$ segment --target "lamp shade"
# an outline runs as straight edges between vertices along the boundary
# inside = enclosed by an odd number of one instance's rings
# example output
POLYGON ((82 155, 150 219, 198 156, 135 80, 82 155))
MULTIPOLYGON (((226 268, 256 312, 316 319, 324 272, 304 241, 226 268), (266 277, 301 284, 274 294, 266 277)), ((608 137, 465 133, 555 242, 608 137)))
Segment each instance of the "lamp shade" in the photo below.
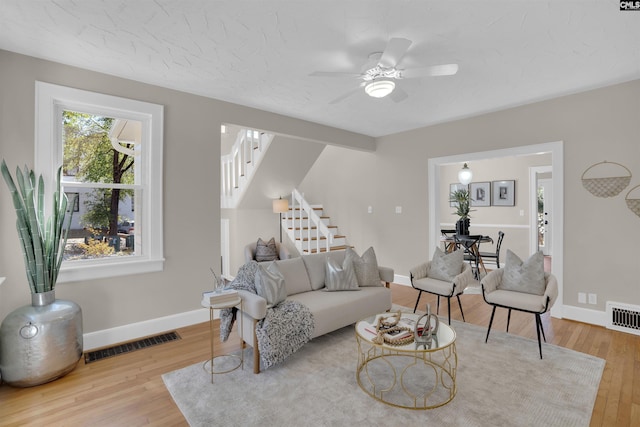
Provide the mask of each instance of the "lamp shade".
POLYGON ((462 169, 458 172, 458 179, 460 183, 464 185, 468 185, 472 180, 473 176, 471 169, 469 169, 467 164, 465 162, 464 165, 462 169))
POLYGON ((374 80, 366 84, 365 91, 369 96, 377 98, 381 98, 386 96, 390 94, 395 88, 395 84, 392 80, 382 79, 377 79, 379 80, 374 80))
POLYGON ((273 208, 273 212, 276 213, 284 213, 288 211, 289 207, 288 200, 286 199, 276 199, 272 201, 273 208))

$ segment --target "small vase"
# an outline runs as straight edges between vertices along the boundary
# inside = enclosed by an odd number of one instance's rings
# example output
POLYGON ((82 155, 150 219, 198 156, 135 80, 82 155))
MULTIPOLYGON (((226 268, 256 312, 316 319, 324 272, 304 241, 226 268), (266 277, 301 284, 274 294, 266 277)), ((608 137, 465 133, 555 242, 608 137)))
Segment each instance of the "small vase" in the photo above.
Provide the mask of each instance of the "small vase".
POLYGON ((65 375, 74 369, 82 354, 83 347, 82 324, 82 313, 80 307, 72 301, 59 300, 55 299, 55 291, 32 294, 32 305, 16 309, 4 319, 0 328, 0 371, 3 381, 12 386, 21 387, 29 387, 52 381, 65 375))

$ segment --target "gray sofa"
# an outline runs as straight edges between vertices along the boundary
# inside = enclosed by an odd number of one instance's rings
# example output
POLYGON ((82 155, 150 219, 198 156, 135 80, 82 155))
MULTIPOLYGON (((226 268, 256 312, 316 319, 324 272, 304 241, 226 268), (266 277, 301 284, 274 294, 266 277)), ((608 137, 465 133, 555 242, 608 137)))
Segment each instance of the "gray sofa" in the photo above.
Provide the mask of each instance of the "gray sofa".
MULTIPOLYGON (((393 269, 385 267, 378 267, 380 285, 363 287, 358 291, 329 292, 322 290, 325 286, 325 268, 326 258, 330 257, 342 265, 345 257, 345 250, 324 253, 304 255, 300 257, 276 261, 278 268, 284 277, 288 300, 300 302, 309 308, 314 318, 314 330, 312 336, 314 338, 354 323, 369 316, 390 310, 392 303, 389 283, 393 281, 394 273, 393 269)), ((255 324, 266 316, 267 308, 267 301, 259 295, 244 291, 239 291, 243 304, 242 332, 243 340, 254 349, 254 373, 260 373, 260 355, 258 349, 255 324)))

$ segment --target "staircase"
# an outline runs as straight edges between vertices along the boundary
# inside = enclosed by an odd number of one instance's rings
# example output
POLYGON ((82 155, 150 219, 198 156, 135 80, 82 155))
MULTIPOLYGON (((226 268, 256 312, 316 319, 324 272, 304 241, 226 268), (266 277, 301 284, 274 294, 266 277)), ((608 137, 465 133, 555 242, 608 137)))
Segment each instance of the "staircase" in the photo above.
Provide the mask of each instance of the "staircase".
POLYGON ((289 211, 282 215, 282 226, 291 240, 301 254, 305 254, 339 250, 343 250, 349 247, 345 236, 338 234, 338 227, 332 224, 329 216, 325 215, 322 205, 311 205, 305 200, 303 195, 294 189, 290 202, 289 211))
POLYGON ((251 129, 242 128, 238 133, 230 153, 221 156, 221 208, 236 208, 245 195, 261 161, 275 135, 251 129))

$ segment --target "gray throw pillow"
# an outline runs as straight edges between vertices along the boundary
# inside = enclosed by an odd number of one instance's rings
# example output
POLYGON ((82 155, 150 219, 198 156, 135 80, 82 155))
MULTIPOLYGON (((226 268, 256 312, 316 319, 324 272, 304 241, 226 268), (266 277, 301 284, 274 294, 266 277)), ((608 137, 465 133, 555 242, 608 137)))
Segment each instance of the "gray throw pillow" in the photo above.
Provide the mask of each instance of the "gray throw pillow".
POLYGON ((328 257, 327 256, 325 267, 326 270, 325 275, 325 291, 360 291, 356 277, 352 262, 350 259, 346 259, 341 267, 338 262, 328 257))
POLYGON ((260 237, 257 242, 256 247, 255 260, 258 262, 273 261, 278 259, 278 253, 274 237, 265 243, 260 237))
POLYGON ((461 273, 464 261, 464 250, 459 250, 449 253, 445 253, 439 248, 437 246, 432 259, 429 272, 427 277, 445 281, 452 282, 457 275, 461 273))
POLYGON ((275 262, 271 262, 266 268, 264 264, 259 264, 255 277, 255 286, 258 295, 266 299, 268 307, 272 307, 285 300, 287 296, 286 291, 284 277, 279 270, 275 262))
POLYGON ((546 288, 546 283, 544 273, 544 257, 540 250, 523 262, 516 254, 507 249, 504 271, 502 281, 498 287, 498 289, 520 292, 537 295, 543 295, 546 288))
POLYGON ((353 265, 358 284, 361 287, 366 287, 383 286, 380 279, 377 260, 373 247, 370 247, 365 251, 361 257, 351 248, 347 248, 346 251, 345 260, 349 259, 353 265))

